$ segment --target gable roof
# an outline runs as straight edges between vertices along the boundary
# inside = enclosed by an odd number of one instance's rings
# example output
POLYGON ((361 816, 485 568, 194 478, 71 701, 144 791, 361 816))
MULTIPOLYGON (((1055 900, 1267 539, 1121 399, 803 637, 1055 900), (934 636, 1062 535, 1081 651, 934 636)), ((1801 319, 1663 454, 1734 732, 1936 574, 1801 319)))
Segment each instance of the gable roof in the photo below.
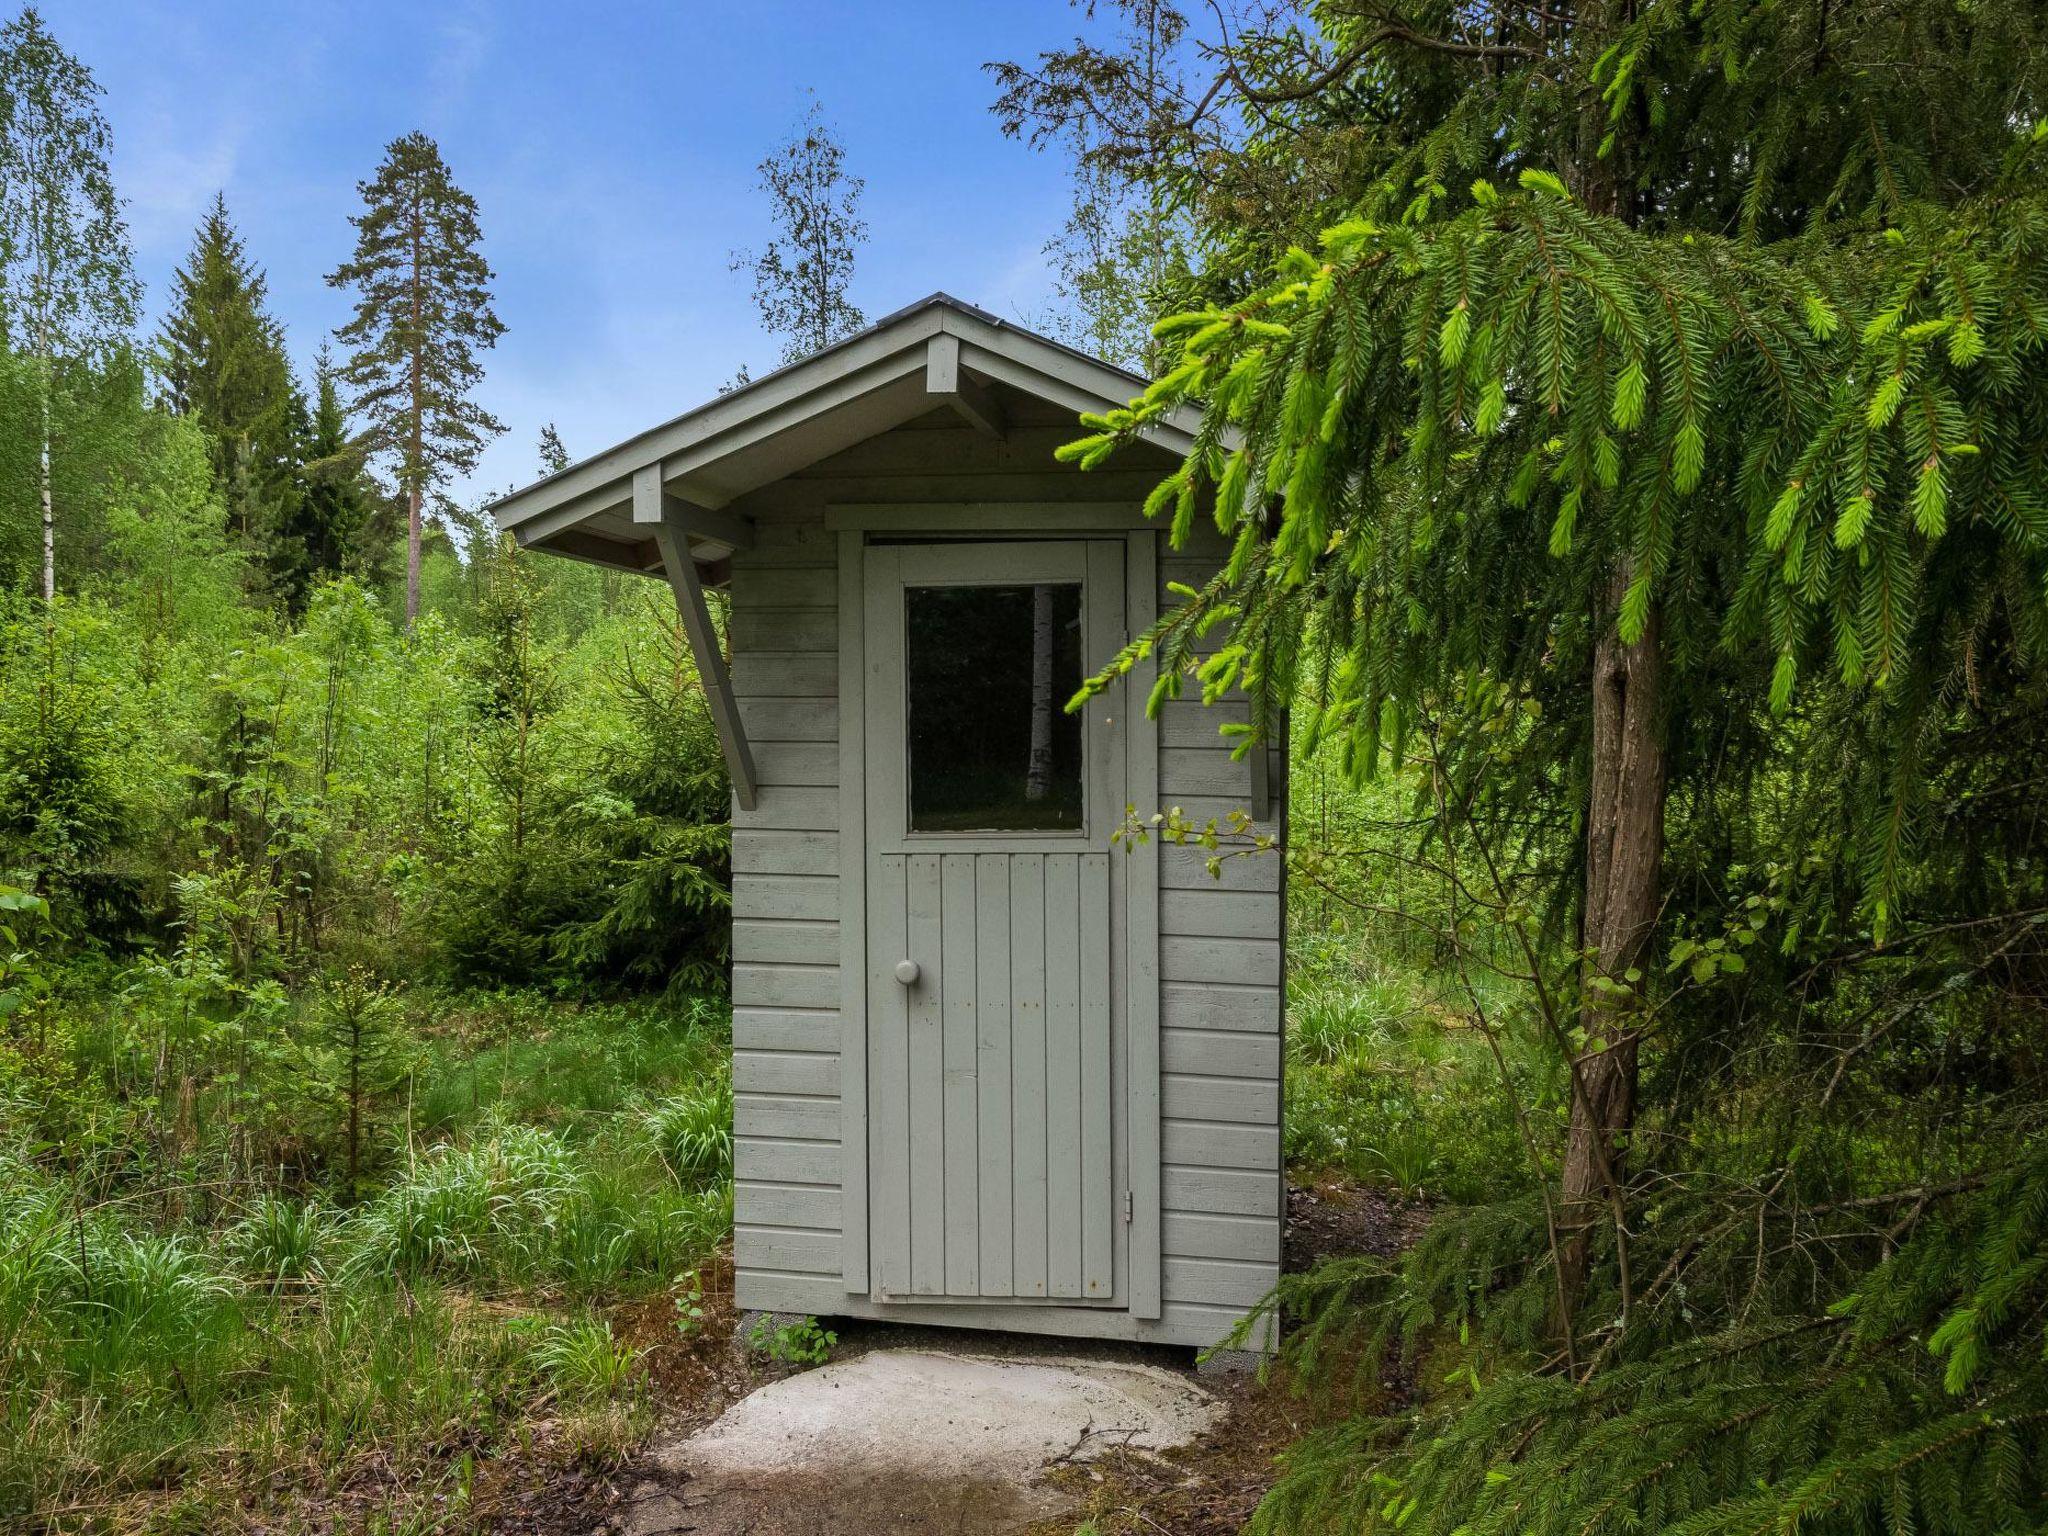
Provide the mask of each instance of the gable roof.
MULTIPOLYGON (((694 554, 714 559, 750 538, 745 520, 723 511, 735 498, 950 401, 985 430, 1001 430, 989 409, 987 385, 1004 385, 1078 413, 1122 407, 1145 388, 1145 378, 938 292, 845 339, 488 504, 488 511, 523 544, 638 572, 660 568, 649 525, 679 515, 694 554)), ((1149 440, 1175 453, 1188 452, 1199 424, 1199 413, 1185 406, 1146 432, 1149 440)))

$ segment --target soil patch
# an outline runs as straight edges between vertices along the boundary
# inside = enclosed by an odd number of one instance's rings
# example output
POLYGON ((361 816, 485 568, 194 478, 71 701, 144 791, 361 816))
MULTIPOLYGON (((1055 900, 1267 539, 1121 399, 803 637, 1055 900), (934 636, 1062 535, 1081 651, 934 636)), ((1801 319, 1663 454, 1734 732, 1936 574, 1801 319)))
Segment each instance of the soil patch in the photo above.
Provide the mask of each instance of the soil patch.
POLYGON ((1024 1489, 1006 1483, 909 1475, 897 1470, 875 1473, 854 1467, 829 1473, 779 1472, 649 1481, 641 1486, 604 1528, 644 1536, 843 1536, 850 1532, 913 1536, 956 1536, 970 1532, 991 1536, 1023 1531, 1042 1508, 1024 1489))
POLYGON ((1365 1254, 1390 1257, 1413 1245, 1429 1222, 1430 1207, 1422 1201, 1404 1198, 1381 1188, 1359 1184, 1340 1175, 1325 1174, 1299 1183, 1290 1182, 1287 1192, 1287 1220, 1283 1242, 1283 1271, 1300 1274, 1326 1258, 1365 1254))

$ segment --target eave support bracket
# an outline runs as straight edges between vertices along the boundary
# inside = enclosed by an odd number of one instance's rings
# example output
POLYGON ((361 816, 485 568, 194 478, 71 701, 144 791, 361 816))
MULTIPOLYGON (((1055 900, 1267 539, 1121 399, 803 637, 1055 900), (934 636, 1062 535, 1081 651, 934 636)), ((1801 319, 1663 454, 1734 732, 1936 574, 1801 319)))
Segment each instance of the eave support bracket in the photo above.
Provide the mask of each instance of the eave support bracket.
POLYGON ((957 336, 943 332, 932 337, 928 344, 926 366, 926 390, 929 395, 942 397, 953 410, 978 431, 1000 442, 1006 438, 1006 422, 1001 407, 987 387, 966 372, 961 364, 961 343, 957 336))
POLYGON ((758 777, 733 690, 725 656, 710 616, 700 569, 690 549, 691 536, 725 542, 721 534, 691 527, 691 508, 662 490, 659 465, 634 473, 634 522, 651 524, 665 574, 669 580, 716 730, 740 810, 755 810, 758 793, 758 777))

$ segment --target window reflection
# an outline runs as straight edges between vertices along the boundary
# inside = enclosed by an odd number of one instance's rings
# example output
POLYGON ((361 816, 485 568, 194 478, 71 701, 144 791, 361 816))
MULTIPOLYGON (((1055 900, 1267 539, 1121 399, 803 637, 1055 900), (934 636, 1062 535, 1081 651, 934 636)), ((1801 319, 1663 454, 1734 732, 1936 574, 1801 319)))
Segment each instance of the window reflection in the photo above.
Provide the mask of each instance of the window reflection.
POLYGON ((1082 719, 1063 708, 1081 683, 1081 586, 1075 583, 1006 586, 913 586, 905 592, 910 829, 914 831, 1065 830, 1083 826, 1082 719))

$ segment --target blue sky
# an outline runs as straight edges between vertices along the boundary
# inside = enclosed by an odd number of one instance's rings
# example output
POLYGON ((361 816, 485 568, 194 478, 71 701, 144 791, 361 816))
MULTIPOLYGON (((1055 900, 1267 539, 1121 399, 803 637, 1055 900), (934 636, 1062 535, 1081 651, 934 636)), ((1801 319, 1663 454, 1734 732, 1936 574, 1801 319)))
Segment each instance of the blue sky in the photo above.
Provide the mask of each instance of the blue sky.
POLYGON ((480 399, 509 425, 461 496, 532 479, 536 434, 551 419, 577 457, 704 400, 745 361, 757 374, 775 361, 776 345, 758 331, 744 275, 728 271, 729 254, 768 235, 753 166, 794 124, 812 87, 847 144, 850 169, 865 177, 869 234, 853 295, 872 318, 938 288, 1019 320, 1044 314, 1050 295, 1042 248, 1064 217, 1068 189, 1062 164, 999 135, 984 60, 1027 56, 1071 40, 1084 21, 1065 0, 623 4, 194 3, 190 0, 44 0, 45 20, 102 83, 151 329, 207 200, 222 190, 303 367, 348 306, 322 279, 351 250, 357 190, 393 137, 418 127, 437 138, 460 183, 478 198, 506 336, 490 355, 480 399))

